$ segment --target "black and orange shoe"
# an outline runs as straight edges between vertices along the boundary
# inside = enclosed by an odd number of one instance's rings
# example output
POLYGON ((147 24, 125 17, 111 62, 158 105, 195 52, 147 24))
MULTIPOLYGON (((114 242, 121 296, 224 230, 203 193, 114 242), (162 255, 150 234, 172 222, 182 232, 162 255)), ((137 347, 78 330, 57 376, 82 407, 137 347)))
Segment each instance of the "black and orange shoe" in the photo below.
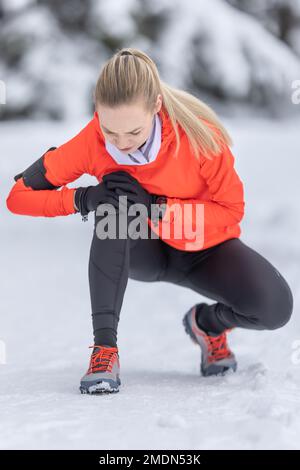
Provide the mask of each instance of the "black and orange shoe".
POLYGON ((230 369, 235 372, 237 369, 237 362, 233 352, 228 348, 226 333, 232 330, 234 328, 227 329, 221 334, 217 336, 216 335, 212 335, 200 328, 197 322, 196 317, 197 308, 201 308, 201 304, 196 304, 186 313, 183 319, 183 323, 186 333, 189 335, 193 342, 199 345, 201 349, 201 367, 200 369, 203 376, 219 375, 223 375, 230 369))
POLYGON ((98 394, 118 392, 121 384, 120 377, 120 366, 118 348, 104 345, 88 346, 93 349, 88 370, 85 375, 81 379, 80 386, 79 388, 82 394, 98 394))

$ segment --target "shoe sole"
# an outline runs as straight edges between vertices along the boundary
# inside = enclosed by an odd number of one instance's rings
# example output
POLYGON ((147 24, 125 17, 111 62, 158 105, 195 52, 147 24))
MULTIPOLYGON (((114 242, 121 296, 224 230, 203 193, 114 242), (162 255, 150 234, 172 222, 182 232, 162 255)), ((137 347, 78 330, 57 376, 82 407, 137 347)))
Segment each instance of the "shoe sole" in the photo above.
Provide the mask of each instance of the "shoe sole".
POLYGON ((81 383, 79 389, 81 393, 82 394, 86 394, 95 395, 115 393, 119 392, 119 387, 121 384, 120 378, 118 376, 117 381, 106 379, 108 380, 101 380, 94 383, 87 384, 81 383))
MULTIPOLYGON (((213 364, 205 368, 204 368, 202 360, 201 361, 201 365, 200 369, 201 373, 204 377, 208 377, 214 375, 225 375, 230 369, 236 372, 237 368, 237 363, 235 363, 229 366, 225 366, 213 364)), ((192 309, 190 309, 184 316, 182 322, 185 329, 185 331, 189 337, 190 337, 194 344, 198 345, 202 352, 202 348, 197 339, 192 329, 188 320, 188 316, 190 313, 192 309)))

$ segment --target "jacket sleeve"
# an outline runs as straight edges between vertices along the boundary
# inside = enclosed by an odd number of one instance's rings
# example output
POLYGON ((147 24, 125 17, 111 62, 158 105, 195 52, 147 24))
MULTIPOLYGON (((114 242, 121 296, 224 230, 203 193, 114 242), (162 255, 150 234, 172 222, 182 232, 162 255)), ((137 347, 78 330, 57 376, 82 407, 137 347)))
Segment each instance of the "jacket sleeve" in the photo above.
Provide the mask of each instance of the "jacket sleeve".
POLYGON ((200 160, 200 174, 205 181, 209 192, 209 200, 195 199, 191 199, 167 198, 166 206, 166 210, 161 221, 161 228, 164 224, 168 224, 170 228, 170 234, 175 234, 174 230, 175 226, 179 227, 183 242, 191 242, 191 238, 185 238, 185 227, 189 225, 195 233, 202 231, 205 240, 214 233, 224 230, 230 230, 230 226, 238 224, 242 220, 244 213, 244 191, 243 184, 234 168, 234 157, 227 145, 223 144, 223 148, 221 152, 210 160, 201 155, 200 160))
POLYGON ((47 151, 44 155, 45 178, 51 183, 60 189, 35 190, 25 185, 22 177, 17 180, 10 191, 6 200, 7 208, 13 213, 22 215, 52 217, 59 216, 64 216, 75 213, 74 202, 74 193, 77 188, 68 188, 66 184, 75 180, 85 173, 89 173, 89 142, 90 122, 74 137, 65 143, 53 150, 47 151))

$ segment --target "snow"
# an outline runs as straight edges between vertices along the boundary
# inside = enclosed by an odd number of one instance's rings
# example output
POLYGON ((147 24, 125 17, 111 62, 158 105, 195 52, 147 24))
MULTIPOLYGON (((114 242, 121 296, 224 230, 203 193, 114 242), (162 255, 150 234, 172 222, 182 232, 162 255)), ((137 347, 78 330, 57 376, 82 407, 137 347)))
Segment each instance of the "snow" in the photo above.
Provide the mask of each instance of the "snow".
MULTIPOLYGON (((191 290, 166 283, 145 283, 129 280, 125 294, 119 327, 119 345, 122 382, 119 393, 98 396, 80 395, 79 380, 87 370, 92 336, 88 279, 88 258, 93 226, 92 219, 85 223, 76 215, 46 219, 14 215, 6 209, 5 200, 13 183, 13 176, 29 165, 52 145, 59 145, 77 133, 87 121, 56 123, 26 121, 2 123, 0 128, 1 220, 1 282, 2 286, 0 336, 6 351, 6 363, 0 365, 0 449, 299 449, 300 417, 300 325, 298 316, 300 299, 299 252, 299 120, 266 121, 258 117, 224 121, 236 144, 231 148, 236 159, 236 167, 245 186, 246 214, 242 224, 242 240, 263 255, 281 271, 293 289, 295 305, 291 321, 283 328, 273 331, 233 330, 228 339, 238 359, 238 371, 223 377, 202 378, 199 373, 200 352, 183 331, 182 318, 187 309, 196 302, 208 300, 191 290)), ((95 178, 84 176, 69 185, 95 184, 95 178)))

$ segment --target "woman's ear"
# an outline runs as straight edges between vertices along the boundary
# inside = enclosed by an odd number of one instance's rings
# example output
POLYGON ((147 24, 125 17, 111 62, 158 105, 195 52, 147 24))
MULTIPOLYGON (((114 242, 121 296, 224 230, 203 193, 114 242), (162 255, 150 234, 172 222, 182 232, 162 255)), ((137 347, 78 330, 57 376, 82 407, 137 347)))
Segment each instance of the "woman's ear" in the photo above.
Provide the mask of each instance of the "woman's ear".
POLYGON ((158 113, 160 111, 162 104, 162 95, 160 94, 158 94, 156 105, 156 108, 155 113, 158 113))

